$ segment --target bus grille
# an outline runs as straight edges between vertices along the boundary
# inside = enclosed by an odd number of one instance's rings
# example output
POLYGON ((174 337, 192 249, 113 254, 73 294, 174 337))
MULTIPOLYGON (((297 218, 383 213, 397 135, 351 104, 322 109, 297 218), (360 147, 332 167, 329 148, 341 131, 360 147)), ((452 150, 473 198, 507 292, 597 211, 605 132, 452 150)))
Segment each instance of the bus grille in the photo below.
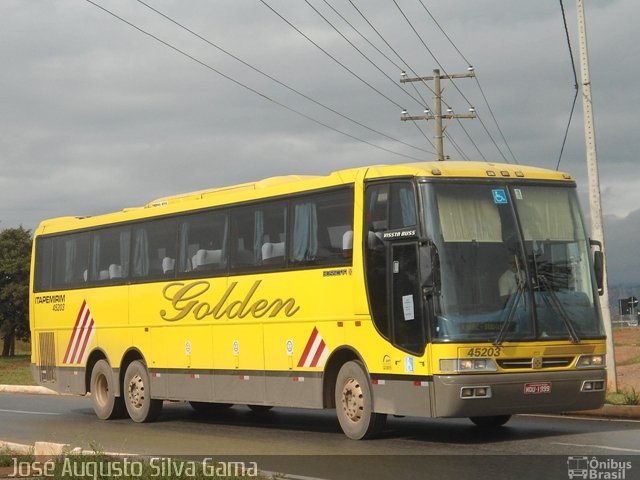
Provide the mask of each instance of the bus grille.
POLYGON ((39 357, 40 361, 38 365, 40 380, 40 382, 56 382, 55 365, 55 351, 54 332, 44 332, 39 334, 39 357))
POLYGON ((566 367, 572 364, 574 357, 534 357, 532 358, 527 358, 509 359, 497 360, 498 365, 503 369, 533 369, 556 368, 566 367))

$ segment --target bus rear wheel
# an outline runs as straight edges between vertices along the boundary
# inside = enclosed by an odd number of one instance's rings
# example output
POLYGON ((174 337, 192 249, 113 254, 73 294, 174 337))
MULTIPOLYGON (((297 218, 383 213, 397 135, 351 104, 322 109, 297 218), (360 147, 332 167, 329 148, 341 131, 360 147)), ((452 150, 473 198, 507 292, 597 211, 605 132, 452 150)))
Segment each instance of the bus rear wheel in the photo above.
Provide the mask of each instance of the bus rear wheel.
POLYGON ((476 426, 484 428, 495 428, 500 427, 507 423, 510 419, 512 415, 499 415, 495 416, 470 417, 470 419, 476 426))
POLYGON ((162 400, 154 399, 151 398, 150 381, 149 375, 146 366, 142 361, 137 360, 130 363, 125 372, 123 394, 127 411, 132 420, 138 423, 152 422, 160 415, 162 408, 162 400))
POLYGON ((122 418, 125 414, 125 408, 124 401, 122 396, 118 397, 115 396, 115 390, 114 379, 110 365, 105 359, 100 359, 94 366, 91 372, 90 387, 92 405, 97 417, 103 420, 108 420, 118 418, 122 418))
POLYGON ((386 423, 386 414, 374 413, 370 383, 362 363, 358 361, 349 361, 342 366, 337 377, 335 389, 335 399, 337 416, 341 427, 346 436, 355 440, 371 438, 380 432, 386 423))

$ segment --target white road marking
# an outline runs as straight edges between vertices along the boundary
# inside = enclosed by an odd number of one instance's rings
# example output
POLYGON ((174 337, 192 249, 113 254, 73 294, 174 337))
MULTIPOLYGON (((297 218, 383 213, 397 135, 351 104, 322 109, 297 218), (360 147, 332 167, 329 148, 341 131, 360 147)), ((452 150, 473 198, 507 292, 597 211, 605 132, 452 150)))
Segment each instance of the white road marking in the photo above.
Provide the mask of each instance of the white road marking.
POLYGON ((606 450, 619 451, 627 452, 640 453, 640 449, 633 449, 627 448, 613 447, 601 445, 595 445, 579 444, 567 443, 553 442, 552 444, 556 445, 569 446, 580 447, 584 447, 597 448, 606 450))
POLYGON ((36 415, 61 415, 60 413, 42 412, 26 411, 18 410, 0 409, 0 412, 9 413, 25 414, 36 415))

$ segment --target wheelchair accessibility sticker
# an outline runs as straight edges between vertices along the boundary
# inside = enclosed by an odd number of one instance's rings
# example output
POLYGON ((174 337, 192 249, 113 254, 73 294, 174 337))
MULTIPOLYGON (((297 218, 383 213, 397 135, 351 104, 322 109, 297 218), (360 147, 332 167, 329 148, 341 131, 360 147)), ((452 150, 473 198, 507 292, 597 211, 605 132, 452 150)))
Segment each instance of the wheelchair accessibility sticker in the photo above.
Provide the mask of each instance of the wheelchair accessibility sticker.
POLYGON ((503 189, 493 189, 492 192, 493 199, 495 204, 508 204, 508 198, 505 190, 503 189))

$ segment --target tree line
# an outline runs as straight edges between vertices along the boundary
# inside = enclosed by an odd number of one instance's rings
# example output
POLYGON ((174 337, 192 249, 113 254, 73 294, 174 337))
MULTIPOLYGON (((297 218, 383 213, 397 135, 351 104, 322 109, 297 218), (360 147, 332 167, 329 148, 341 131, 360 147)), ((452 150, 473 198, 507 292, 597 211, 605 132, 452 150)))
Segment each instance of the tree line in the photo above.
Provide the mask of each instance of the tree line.
POLYGON ((29 296, 29 283, 32 237, 30 231, 21 227, 15 228, 10 228, 0 231, 0 337, 3 341, 2 356, 13 356, 15 352, 15 340, 29 340, 30 335, 28 314, 29 296))

